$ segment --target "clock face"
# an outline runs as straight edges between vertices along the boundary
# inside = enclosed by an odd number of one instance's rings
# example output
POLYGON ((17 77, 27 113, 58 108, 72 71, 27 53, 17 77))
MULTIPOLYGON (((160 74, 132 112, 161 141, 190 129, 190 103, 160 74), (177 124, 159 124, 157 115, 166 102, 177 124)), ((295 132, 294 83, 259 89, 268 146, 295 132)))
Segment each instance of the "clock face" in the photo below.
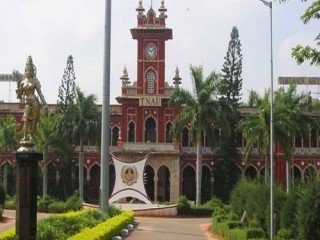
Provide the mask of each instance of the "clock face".
POLYGON ((155 44, 151 43, 150 43, 146 46, 145 50, 145 54, 148 60, 149 59, 154 59, 156 57, 157 53, 157 48, 155 44))

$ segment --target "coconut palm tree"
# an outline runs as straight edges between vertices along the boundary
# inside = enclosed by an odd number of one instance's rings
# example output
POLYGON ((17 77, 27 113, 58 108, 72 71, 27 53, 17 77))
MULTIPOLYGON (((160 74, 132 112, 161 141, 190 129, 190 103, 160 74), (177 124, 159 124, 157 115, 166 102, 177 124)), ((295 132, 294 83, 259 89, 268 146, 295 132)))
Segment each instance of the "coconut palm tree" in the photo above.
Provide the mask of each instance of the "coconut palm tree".
POLYGON ((183 128, 189 124, 190 124, 190 139, 194 146, 196 146, 197 159, 196 174, 196 206, 201 204, 202 157, 202 141, 205 135, 212 148, 215 142, 213 127, 220 127, 222 115, 220 103, 215 97, 217 90, 217 85, 220 80, 220 76, 214 72, 205 78, 204 79, 202 67, 191 67, 191 74, 193 85, 193 93, 179 88, 174 91, 169 101, 169 106, 180 108, 180 113, 174 121, 172 127, 171 132, 175 139, 180 139, 183 128))
POLYGON ((98 119, 98 112, 96 103, 97 97, 91 94, 86 96, 77 86, 76 91, 76 96, 75 103, 70 105, 70 106, 67 110, 67 114, 71 114, 69 115, 72 116, 73 130, 73 136, 77 143, 79 141, 79 197, 83 200, 83 194, 84 174, 83 170, 84 164, 84 142, 92 137, 92 133, 98 132, 93 130, 96 128, 98 119))
POLYGON ((38 124, 37 131, 35 136, 37 149, 43 153, 43 196, 47 195, 48 175, 48 154, 51 148, 52 150, 56 145, 57 132, 56 130, 60 115, 56 114, 48 113, 50 114, 41 114, 40 120, 38 124))
POLYGON ((17 149, 18 145, 19 137, 18 128, 18 124, 16 123, 13 115, 9 115, 4 119, 0 119, 0 147, 4 149, 5 150, 4 169, 4 174, 3 181, 5 190, 7 193, 8 182, 7 184, 8 168, 8 160, 7 156, 9 150, 13 150, 17 149))
POLYGON ((310 128, 317 125, 317 122, 315 118, 311 116, 308 112, 309 106, 310 108, 309 97, 305 94, 297 94, 296 87, 295 85, 290 85, 288 89, 280 88, 275 94, 275 106, 274 111, 277 119, 282 119, 283 124, 278 130, 276 135, 286 157, 286 171, 287 193, 289 193, 291 186, 292 179, 291 178, 292 164, 292 160, 294 153, 295 146, 294 143, 294 137, 297 136, 304 137, 309 135, 310 128))
POLYGON ((269 175, 269 164, 270 136, 270 101, 269 103, 270 92, 266 91, 263 97, 262 97, 256 92, 252 90, 249 95, 249 99, 248 106, 251 107, 257 108, 257 114, 255 115, 249 116, 241 120, 239 124, 239 127, 243 135, 246 140, 246 144, 244 153, 243 157, 246 162, 250 161, 255 150, 257 150, 259 155, 265 162, 265 181, 268 181, 269 175))

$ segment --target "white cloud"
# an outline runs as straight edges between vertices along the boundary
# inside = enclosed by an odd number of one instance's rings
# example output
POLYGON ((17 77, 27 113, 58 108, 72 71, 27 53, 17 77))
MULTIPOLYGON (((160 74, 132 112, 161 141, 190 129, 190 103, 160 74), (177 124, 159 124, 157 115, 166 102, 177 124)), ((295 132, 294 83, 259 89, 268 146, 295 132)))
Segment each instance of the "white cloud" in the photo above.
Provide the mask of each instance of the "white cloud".
MULTIPOLYGON (((38 69, 38 76, 42 84, 44 93, 49 103, 55 103, 57 96, 57 92, 63 73, 68 55, 72 54, 74 58, 76 77, 76 83, 87 93, 97 94, 101 103, 102 89, 102 80, 105 1, 97 0, 54 0, 0 0, 2 11, 0 18, 0 50, 1 54, 0 63, 0 73, 10 73, 14 68, 23 71, 27 56, 31 54, 38 69)), ((206 74, 213 70, 220 70, 223 63, 223 58, 226 52, 232 26, 238 26, 243 47, 244 60, 243 65, 243 95, 251 88, 263 90, 269 86, 270 61, 269 54, 269 11, 260 1, 244 0, 166 0, 168 11, 167 27, 173 28, 173 40, 167 41, 166 79, 170 84, 177 64, 183 79, 183 87, 191 86, 189 70, 190 64, 197 65, 203 65, 206 74)), ((137 42, 130 36, 130 28, 136 27, 136 14, 135 9, 138 5, 138 0, 117 0, 112 2, 112 38, 111 61, 111 102, 115 103, 115 97, 120 96, 121 86, 119 78, 122 74, 123 66, 127 66, 131 81, 136 81, 136 70, 137 42)), ((297 72, 302 75, 311 71, 307 65, 298 68, 291 59, 287 49, 304 37, 298 34, 308 27, 308 34, 313 37, 318 29, 315 25, 305 26, 298 19, 306 5, 291 1, 282 5, 275 4, 274 12, 275 48, 275 78, 280 74, 297 72)), ((0 83, 0 99, 6 99, 8 94, 8 84, 0 83)), ((154 9, 158 8, 161 0, 154 0, 154 9)), ((144 6, 147 10, 151 2, 145 0, 144 6)))

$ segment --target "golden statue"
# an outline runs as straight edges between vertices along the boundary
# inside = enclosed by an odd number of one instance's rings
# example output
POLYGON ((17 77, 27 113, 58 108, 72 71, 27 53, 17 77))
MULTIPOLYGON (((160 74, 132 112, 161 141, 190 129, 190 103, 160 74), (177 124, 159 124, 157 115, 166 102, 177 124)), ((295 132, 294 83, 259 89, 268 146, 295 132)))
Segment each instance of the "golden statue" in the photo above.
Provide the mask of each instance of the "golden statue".
POLYGON ((41 91, 41 86, 39 81, 36 76, 35 67, 32 60, 31 56, 29 56, 26 65, 25 70, 25 74, 23 75, 16 71, 13 71, 13 78, 17 83, 17 90, 16 88, 17 98, 18 98, 25 102, 26 106, 25 106, 23 115, 22 119, 23 123, 23 137, 19 143, 23 146, 21 147, 32 148, 34 145, 33 135, 35 134, 40 115, 41 105, 38 98, 35 94, 36 90, 43 105, 47 108, 47 104, 41 91))

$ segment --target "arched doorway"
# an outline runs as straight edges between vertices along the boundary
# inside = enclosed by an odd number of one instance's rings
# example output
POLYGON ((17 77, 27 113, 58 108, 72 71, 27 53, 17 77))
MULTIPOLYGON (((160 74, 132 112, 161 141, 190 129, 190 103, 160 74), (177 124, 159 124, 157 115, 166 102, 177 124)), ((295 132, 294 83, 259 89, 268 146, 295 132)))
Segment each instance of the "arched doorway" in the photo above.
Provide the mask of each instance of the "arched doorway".
POLYGON ((156 124, 155 120, 151 117, 150 117, 146 120, 145 125, 145 142, 156 142, 156 124))
POLYGON ((212 191, 211 175, 211 171, 210 171, 209 167, 208 167, 204 165, 202 168, 202 176, 201 193, 201 199, 202 203, 204 203, 211 199, 212 191))
POLYGON ((115 169, 113 164, 110 164, 109 167, 109 192, 110 196, 112 195, 114 187, 115 181, 115 169))
POLYGON ((157 200, 161 202, 168 201, 170 201, 170 172, 167 166, 161 166, 158 171, 158 198, 157 200))
POLYGON ((188 200, 195 201, 196 197, 196 176, 194 168, 191 166, 189 165, 184 168, 183 172, 182 191, 182 195, 186 196, 188 200))
POLYGON ((293 166, 292 173, 292 182, 293 184, 301 182, 301 178, 302 176, 301 171, 297 166, 293 166))
POLYGON ((253 166, 249 166, 245 171, 245 175, 247 178, 254 179, 257 177, 257 171, 253 166))
POLYGON ((188 128, 185 127, 182 131, 182 137, 181 135, 182 141, 182 147, 188 147, 189 145, 189 132, 188 128))
POLYGON ((132 122, 130 122, 128 128, 128 142, 135 142, 135 124, 132 122))
POLYGON ((119 128, 116 126, 112 128, 112 143, 111 141, 112 145, 110 146, 117 146, 117 142, 119 137, 119 128))
POLYGON ((154 201, 154 171, 152 167, 150 166, 146 166, 144 174, 144 184, 146 191, 147 195, 150 199, 150 200, 154 201))
POLYGON ((304 180, 307 181, 310 179, 312 181, 317 178, 317 173, 315 168, 311 165, 310 165, 305 169, 304 174, 304 180))
POLYGON ((96 165, 92 166, 90 172, 90 177, 89 191, 90 201, 95 203, 99 201, 99 197, 100 179, 100 170, 101 172, 100 166, 96 165))
POLYGON ((172 127, 172 123, 170 122, 169 121, 166 125, 166 133, 165 131, 166 141, 167 143, 171 143, 172 141, 172 135, 171 137, 170 131, 172 127))

